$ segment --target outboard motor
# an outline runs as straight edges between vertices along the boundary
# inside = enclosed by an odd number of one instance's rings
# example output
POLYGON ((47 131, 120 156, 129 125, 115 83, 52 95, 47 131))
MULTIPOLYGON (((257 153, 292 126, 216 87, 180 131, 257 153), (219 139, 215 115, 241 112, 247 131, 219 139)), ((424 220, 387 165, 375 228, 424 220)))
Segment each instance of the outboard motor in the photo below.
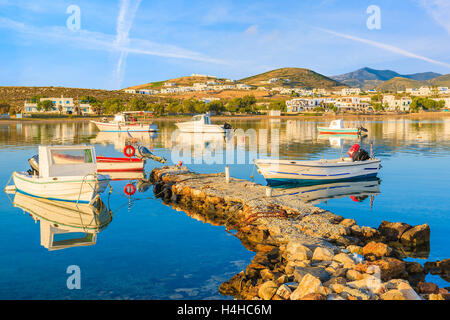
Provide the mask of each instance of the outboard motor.
POLYGON ((39 175, 39 156, 37 155, 35 155, 28 160, 28 161, 31 167, 31 170, 28 170, 28 173, 31 175, 39 175))
POLYGON ((363 132, 366 133, 369 131, 365 128, 361 126, 359 127, 358 128, 358 134, 362 134, 363 132))
POLYGON ((370 158, 369 154, 364 149, 360 148, 360 146, 359 144, 355 144, 349 149, 348 153, 351 158, 352 158, 352 161, 362 161, 369 160, 370 158))
POLYGON ((229 130, 233 128, 232 125, 226 122, 225 122, 223 127, 225 130, 229 130))

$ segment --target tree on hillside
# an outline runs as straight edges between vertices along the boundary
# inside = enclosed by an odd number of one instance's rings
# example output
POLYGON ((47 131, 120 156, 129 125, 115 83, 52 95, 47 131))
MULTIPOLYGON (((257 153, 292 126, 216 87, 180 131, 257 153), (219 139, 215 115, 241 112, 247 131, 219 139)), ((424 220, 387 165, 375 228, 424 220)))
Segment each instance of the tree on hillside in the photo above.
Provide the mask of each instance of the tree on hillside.
POLYGON ((183 112, 182 111, 182 105, 178 102, 174 101, 170 103, 169 104, 167 108, 167 112, 171 114, 175 114, 183 112))
POLYGON ((106 99, 103 103, 103 110, 108 114, 113 114, 118 113, 122 111, 124 111, 125 107, 123 102, 121 99, 117 98, 108 98, 110 99, 106 99))
POLYGON ((182 112, 184 113, 191 114, 196 112, 196 107, 195 109, 196 104, 194 99, 187 99, 189 100, 184 100, 182 103, 182 112))
POLYGON ((225 109, 224 103, 221 101, 211 101, 207 106, 208 111, 217 113, 218 114, 219 114, 226 110, 225 109))
POLYGON ((128 102, 127 109, 130 111, 145 111, 147 108, 147 103, 143 100, 134 97, 128 102))
POLYGON ((5 102, 0 102, 0 114, 9 113, 10 113, 12 108, 13 108, 9 103, 5 102))
POLYGON ((232 112, 236 112, 238 111, 242 113, 249 113, 254 111, 255 106, 256 102, 256 98, 252 95, 248 95, 241 98, 236 98, 229 101, 226 105, 226 107, 227 111, 232 112))
POLYGON ((376 94, 371 96, 371 101, 374 102, 381 102, 382 100, 382 95, 380 94, 376 94))
POLYGON ((88 96, 82 96, 79 98, 79 102, 80 101, 91 104, 91 105, 95 103, 99 102, 99 100, 93 96, 92 96, 86 95, 88 96))
POLYGON ((274 101, 269 104, 269 109, 272 110, 280 110, 284 112, 286 111, 286 106, 285 102, 281 101, 274 101))
POLYGON ((37 103, 37 107, 38 111, 49 111, 54 109, 54 105, 52 101, 50 100, 42 100, 44 101, 40 101, 37 103))

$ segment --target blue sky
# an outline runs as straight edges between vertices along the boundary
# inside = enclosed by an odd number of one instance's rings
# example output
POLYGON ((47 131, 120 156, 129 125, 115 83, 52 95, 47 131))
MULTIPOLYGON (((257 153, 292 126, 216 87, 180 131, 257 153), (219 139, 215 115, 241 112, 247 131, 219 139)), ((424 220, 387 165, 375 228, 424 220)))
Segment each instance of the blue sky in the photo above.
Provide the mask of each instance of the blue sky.
POLYGON ((280 67, 299 67, 308 68, 328 76, 349 72, 366 66, 381 69, 391 69, 403 74, 429 71, 450 74, 450 0, 429 0, 369 1, 361 0, 231 1, 167 1, 139 0, 96 1, 74 0, 69 1, 37 0, 32 1, 0 0, 0 56, 2 63, 0 70, 0 86, 60 86, 107 89, 114 89, 198 73, 238 79, 280 67), (366 23, 370 16, 366 9, 372 5, 378 6, 381 14, 381 28, 369 30, 366 23), (70 30, 66 23, 71 14, 66 12, 69 5, 76 5, 80 10, 80 30, 70 30))

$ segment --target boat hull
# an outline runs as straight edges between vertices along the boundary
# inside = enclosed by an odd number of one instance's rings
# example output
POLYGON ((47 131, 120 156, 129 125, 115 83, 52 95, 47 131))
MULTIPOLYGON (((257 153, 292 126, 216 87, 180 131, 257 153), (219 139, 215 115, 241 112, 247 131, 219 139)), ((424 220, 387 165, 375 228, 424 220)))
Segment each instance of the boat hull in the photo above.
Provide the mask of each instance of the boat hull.
POLYGON ((155 132, 157 131, 157 127, 156 125, 146 124, 139 124, 141 123, 133 124, 125 124, 111 123, 105 122, 91 121, 91 123, 95 124, 100 131, 105 132, 155 132))
POLYGON ((359 129, 355 128, 341 128, 343 129, 336 128, 334 129, 330 128, 320 127, 318 128, 319 134, 320 134, 326 135, 325 134, 329 135, 333 134, 346 135, 358 135, 359 133, 359 129))
POLYGON ((101 173, 110 172, 142 172, 144 169, 145 161, 140 159, 132 158, 117 158, 101 157, 97 157, 97 172, 101 173))
POLYGON ((177 123, 175 124, 180 131, 190 133, 220 133, 224 134, 226 131, 224 128, 218 125, 208 124, 210 125, 202 124, 198 124, 186 122, 184 123, 177 123))
POLYGON ((31 176, 26 173, 14 172, 13 174, 13 178, 17 191, 23 194, 39 198, 51 200, 82 203, 91 203, 97 194, 102 193, 108 185, 110 180, 108 176, 102 175, 87 175, 86 177, 76 176, 67 176, 55 178, 43 178, 36 176, 31 176))
POLYGON ((376 177, 380 168, 380 160, 375 159, 364 161, 358 161, 354 162, 348 161, 336 161, 332 162, 322 161, 282 161, 260 160, 255 160, 258 170, 271 185, 276 184, 291 183, 304 184, 330 182, 370 178, 376 177))

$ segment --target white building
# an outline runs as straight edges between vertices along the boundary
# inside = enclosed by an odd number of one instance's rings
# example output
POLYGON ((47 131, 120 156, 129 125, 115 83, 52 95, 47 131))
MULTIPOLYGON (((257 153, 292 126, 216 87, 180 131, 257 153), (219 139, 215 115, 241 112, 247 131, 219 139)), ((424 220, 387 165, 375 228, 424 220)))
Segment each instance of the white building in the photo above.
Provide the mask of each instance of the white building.
MULTIPOLYGON (((73 98, 69 98, 61 96, 60 98, 40 98, 40 102, 45 101, 52 101, 52 109, 47 111, 43 110, 39 111, 38 108, 38 101, 34 100, 26 99, 24 105, 24 113, 43 112, 64 113, 75 112, 75 106, 73 98)), ((80 100, 78 103, 78 108, 81 113, 93 113, 92 108, 88 101, 84 101, 80 100)))
POLYGON ((361 89, 359 88, 344 88, 340 91, 340 95, 344 96, 355 95, 360 95, 361 93, 361 89))
POLYGON ((438 87, 437 89, 439 94, 450 94, 450 92, 448 87, 438 87))
POLYGON ((279 78, 272 78, 268 80, 268 83, 275 83, 279 81, 281 79, 279 78))
POLYGON ((249 90, 254 86, 252 86, 245 84, 237 84, 236 87, 237 89, 244 90, 249 90))
POLYGON ((324 99, 315 99, 295 98, 297 99, 287 100, 286 103, 287 111, 288 113, 292 113, 308 111, 313 111, 315 107, 321 106, 321 103, 324 102, 324 99))
POLYGON ((442 97, 444 98, 433 98, 433 100, 438 101, 443 100, 445 103, 445 109, 450 109, 450 97, 444 97, 446 98, 442 97))
POLYGON ((416 96, 428 96, 432 94, 434 90, 431 87, 427 87, 423 86, 419 88, 408 88, 406 89, 406 93, 416 96))
POLYGON ((387 111, 408 111, 410 110, 410 106, 412 102, 412 99, 408 97, 403 97, 399 99, 396 99, 395 96, 391 95, 387 95, 383 96, 382 104, 388 106, 387 111))
POLYGON ((202 101, 206 104, 208 104, 213 101, 220 101, 220 98, 214 97, 208 97, 204 98, 201 98, 200 101, 202 101))

